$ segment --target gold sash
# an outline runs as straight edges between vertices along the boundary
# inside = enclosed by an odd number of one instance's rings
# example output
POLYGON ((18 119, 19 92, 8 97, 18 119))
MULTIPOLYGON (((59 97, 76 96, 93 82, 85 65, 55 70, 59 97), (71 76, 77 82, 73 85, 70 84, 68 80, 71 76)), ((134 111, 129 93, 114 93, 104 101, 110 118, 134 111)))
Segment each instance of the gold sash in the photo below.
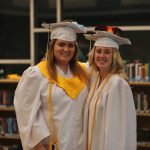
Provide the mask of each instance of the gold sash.
MULTIPOLYGON (((58 86, 64 89, 64 90, 68 96, 75 100, 78 96, 85 85, 86 83, 85 79, 82 79, 82 81, 79 77, 75 76, 70 78, 66 78, 62 76, 58 73, 56 74, 57 78, 57 81, 56 81, 52 79, 51 78, 48 72, 47 66, 46 62, 47 64, 47 61, 43 61, 39 63, 38 66, 40 69, 41 73, 53 83, 57 84, 57 86, 58 86)), ((83 64, 79 63, 83 69, 86 69, 84 65, 83 67, 83 64)))

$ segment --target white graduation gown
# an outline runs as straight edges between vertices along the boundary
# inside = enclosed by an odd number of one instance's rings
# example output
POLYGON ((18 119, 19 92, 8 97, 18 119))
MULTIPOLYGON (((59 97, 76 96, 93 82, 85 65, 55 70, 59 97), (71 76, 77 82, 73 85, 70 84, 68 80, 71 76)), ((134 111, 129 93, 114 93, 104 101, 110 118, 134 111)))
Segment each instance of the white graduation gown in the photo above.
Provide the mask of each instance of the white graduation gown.
MULTIPOLYGON (((91 150, 136 150, 136 114, 132 93, 130 87, 127 82, 123 79, 116 75, 111 76, 110 78, 103 89, 101 94, 98 100, 96 107, 95 119, 94 126, 92 125, 93 121, 94 105, 99 92, 103 85, 106 80, 105 78, 104 80, 94 93, 92 100, 89 107, 89 125, 88 122, 88 112, 89 98, 92 92, 96 78, 96 74, 95 72, 91 78, 90 85, 90 90, 88 98, 85 105, 84 118, 84 137, 87 137, 87 129, 88 131, 88 140, 89 142, 92 136, 92 139, 91 150)), ((84 150, 87 150, 87 140, 84 140, 84 150)))
MULTIPOLYGON (((49 80, 42 75, 38 67, 39 66, 33 66, 28 68, 23 74, 15 92, 14 103, 16 114, 19 130, 23 147, 24 150, 28 150, 32 149, 35 145, 50 135, 49 126, 50 126, 49 107, 48 101, 49 89, 49 80)), ((59 87, 55 84, 52 84, 52 103, 53 113, 55 124, 57 131, 57 137, 59 145, 60 150, 83 150, 83 109, 87 95, 88 91, 86 85, 78 96, 76 100, 73 100, 69 97, 67 95, 63 89, 59 87)), ((67 76, 56 66, 57 71, 63 76, 67 78, 72 77, 72 72, 68 69, 67 76)))

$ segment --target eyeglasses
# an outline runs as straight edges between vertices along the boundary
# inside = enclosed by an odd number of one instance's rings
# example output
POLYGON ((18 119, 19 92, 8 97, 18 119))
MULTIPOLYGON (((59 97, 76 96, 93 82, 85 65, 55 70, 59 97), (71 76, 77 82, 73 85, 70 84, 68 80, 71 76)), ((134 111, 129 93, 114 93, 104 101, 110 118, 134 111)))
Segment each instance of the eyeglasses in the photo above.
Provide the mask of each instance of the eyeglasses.
POLYGON ((123 32, 121 29, 115 26, 109 26, 99 25, 95 27, 95 31, 103 31, 110 32, 119 36, 121 36, 123 32))

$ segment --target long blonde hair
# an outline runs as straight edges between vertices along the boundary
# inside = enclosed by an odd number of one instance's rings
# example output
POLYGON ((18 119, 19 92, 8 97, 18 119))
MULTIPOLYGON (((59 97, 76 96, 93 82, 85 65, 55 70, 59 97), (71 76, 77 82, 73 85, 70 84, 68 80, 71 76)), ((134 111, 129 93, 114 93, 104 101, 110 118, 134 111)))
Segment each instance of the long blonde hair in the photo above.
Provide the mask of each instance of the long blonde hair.
MULTIPOLYGON (((123 60, 118 49, 114 48, 112 48, 113 52, 113 61, 109 69, 109 72, 114 74, 118 74, 118 75, 126 80, 128 79, 127 74, 125 72, 125 67, 123 61, 123 60)), ((97 68, 94 62, 95 47, 93 47, 93 48, 89 54, 89 65, 96 70, 97 70, 97 68)))
MULTIPOLYGON (((81 67, 81 65, 79 65, 78 60, 78 47, 76 42, 75 47, 75 53, 73 57, 70 61, 69 63, 70 69, 74 75, 79 77, 80 79, 84 79, 87 83, 88 79, 88 76, 86 70, 81 67)), ((55 61, 54 52, 54 46, 56 42, 57 39, 53 39, 49 44, 49 48, 46 54, 46 58, 48 62, 47 64, 48 70, 49 73, 52 79, 57 80, 56 73, 55 61)))

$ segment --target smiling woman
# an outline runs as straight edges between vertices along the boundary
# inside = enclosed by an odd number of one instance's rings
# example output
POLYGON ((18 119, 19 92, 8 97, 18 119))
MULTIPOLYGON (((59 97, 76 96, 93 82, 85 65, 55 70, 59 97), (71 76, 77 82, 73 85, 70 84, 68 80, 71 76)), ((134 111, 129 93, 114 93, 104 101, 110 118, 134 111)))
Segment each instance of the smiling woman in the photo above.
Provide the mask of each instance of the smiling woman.
POLYGON ((90 89, 88 97, 85 105, 84 118, 84 136, 86 139, 84 145, 84 150, 136 150, 136 113, 131 89, 126 80, 127 76, 124 70, 123 60, 122 59, 119 52, 119 45, 126 44, 131 44, 130 40, 119 36, 114 34, 111 29, 105 31, 96 31, 95 30, 96 34, 90 35, 86 35, 87 39, 91 39, 95 41, 94 46, 89 55, 89 63, 91 68, 90 85, 90 89))
POLYGON ((49 43, 49 47, 46 54, 46 58, 38 64, 36 66, 30 67, 25 71, 17 87, 15 94, 14 102, 18 124, 19 129, 23 147, 25 150, 29 150, 34 148, 36 150, 45 150, 47 149, 52 150, 53 146, 60 150, 83 150, 83 139, 82 135, 83 131, 83 109, 88 92, 86 68, 82 64, 78 62, 78 48, 76 42, 76 33, 86 33, 86 28, 80 25, 75 22, 62 22, 60 23, 56 23, 50 24, 51 37, 51 41, 49 43), (24 100, 20 101, 21 97, 24 100))

